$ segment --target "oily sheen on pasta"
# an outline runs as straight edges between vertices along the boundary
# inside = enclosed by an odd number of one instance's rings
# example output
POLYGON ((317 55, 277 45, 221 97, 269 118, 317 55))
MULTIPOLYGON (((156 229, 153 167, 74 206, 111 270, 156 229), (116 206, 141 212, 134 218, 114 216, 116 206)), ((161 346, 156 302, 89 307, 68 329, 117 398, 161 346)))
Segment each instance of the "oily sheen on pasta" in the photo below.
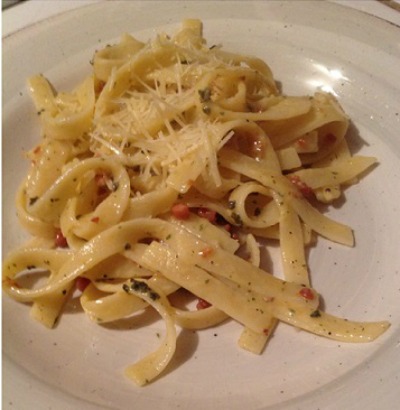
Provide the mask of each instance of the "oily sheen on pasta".
POLYGON ((51 329, 59 320, 65 304, 72 298, 79 298, 83 310, 94 323, 101 324, 129 317, 148 309, 155 309, 165 322, 165 334, 159 348, 126 369, 126 375, 139 385, 145 385, 159 376, 174 355, 179 328, 202 329, 233 319, 243 327, 238 346, 260 354, 280 321, 326 338, 351 342, 369 342, 381 335, 389 326, 388 322, 357 322, 333 316, 320 310, 318 290, 311 288, 305 249, 319 236, 350 247, 355 243, 351 228, 322 214, 314 204, 320 202, 329 204, 341 196, 343 188, 356 183, 376 162, 375 158, 351 155, 345 137, 350 122, 335 98, 328 93, 318 92, 311 96, 289 96, 280 94, 269 66, 260 59, 224 51, 220 46, 208 46, 202 35, 202 26, 199 20, 186 20, 175 36, 160 34, 153 40, 143 43, 126 34, 115 44, 98 51, 94 54, 92 75, 70 92, 57 92, 43 75, 29 77, 28 84, 42 129, 41 141, 27 155, 32 165, 17 194, 16 206, 20 223, 32 236, 30 242, 6 255, 3 267, 3 290, 16 301, 32 303, 31 316, 51 329), (264 244, 272 241, 281 247, 281 264, 275 275, 262 269, 259 238, 264 244), (199 301, 192 309, 178 308, 172 301, 184 293, 199 301), (45 273, 47 278, 31 288, 27 279, 45 273))

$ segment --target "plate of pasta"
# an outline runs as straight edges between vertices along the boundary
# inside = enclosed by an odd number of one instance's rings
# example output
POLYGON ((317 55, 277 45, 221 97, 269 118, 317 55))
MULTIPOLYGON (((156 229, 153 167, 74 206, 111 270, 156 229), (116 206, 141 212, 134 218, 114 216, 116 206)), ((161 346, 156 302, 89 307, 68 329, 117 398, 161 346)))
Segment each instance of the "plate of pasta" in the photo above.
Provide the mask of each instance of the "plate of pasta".
POLYGON ((220 409, 391 408, 397 402, 400 367, 396 359, 400 343, 400 282, 397 174, 400 167, 399 115, 397 98, 400 88, 397 72, 400 60, 396 42, 400 28, 371 16, 330 3, 304 2, 208 2, 99 2, 53 17, 8 36, 3 43, 3 254, 2 277, 4 405, 8 408, 78 408, 85 409, 166 408, 220 409))

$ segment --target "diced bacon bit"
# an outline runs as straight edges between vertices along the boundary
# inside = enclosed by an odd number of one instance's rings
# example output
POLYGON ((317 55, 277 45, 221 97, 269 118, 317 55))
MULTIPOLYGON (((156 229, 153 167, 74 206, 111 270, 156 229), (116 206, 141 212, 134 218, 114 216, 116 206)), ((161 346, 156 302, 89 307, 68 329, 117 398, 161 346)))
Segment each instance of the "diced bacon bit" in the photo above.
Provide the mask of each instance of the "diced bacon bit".
POLYGON ((68 247, 68 243, 66 238, 63 234, 61 230, 62 229, 57 229, 55 234, 55 238, 54 242, 56 247, 61 248, 66 248, 68 247))
POLYGON ((230 233, 232 239, 239 241, 239 235, 238 233, 232 225, 228 223, 227 223, 223 225, 223 228, 229 233, 230 233))
POLYGON ((299 292, 299 294, 303 297, 308 300, 314 300, 315 296, 313 292, 310 288, 304 287, 299 292))
POLYGON ((233 232, 231 235, 232 239, 233 239, 238 241, 239 239, 239 234, 237 232, 233 232))
POLYGON ((217 218, 217 214, 216 211, 211 210, 207 208, 199 208, 197 211, 198 216, 199 216, 206 219, 211 223, 216 223, 217 218))
POLYGON ((311 188, 301 180, 299 176, 295 175, 291 175, 290 177, 289 175, 289 180, 298 188, 302 195, 306 198, 313 198, 314 196, 314 192, 312 188, 311 188))
POLYGON ((270 335, 269 334, 269 330, 270 329, 267 328, 263 329, 263 334, 266 336, 270 335))
POLYGON ((274 297, 270 296, 266 296, 262 298, 264 299, 263 300, 266 302, 272 302, 276 299, 274 297))
POLYGON ((109 191, 108 187, 107 186, 107 181, 109 177, 103 172, 102 172, 95 174, 95 182, 98 188, 97 194, 100 196, 102 196, 108 193, 109 191))
POLYGON ((251 112, 255 113, 259 113, 263 111, 263 105, 258 102, 248 102, 246 105, 248 110, 251 112))
POLYGON ((190 211, 189 207, 185 204, 181 203, 176 203, 178 204, 173 205, 171 209, 171 212, 174 217, 181 220, 185 220, 189 218, 190 216, 190 211))
POLYGON ((210 304, 210 303, 203 299, 199 298, 199 299, 196 305, 197 310, 200 310, 205 309, 213 305, 210 304))
POLYGON ((78 276, 75 283, 76 288, 80 291, 83 292, 90 283, 90 279, 84 277, 78 276))
POLYGON ((199 255, 206 258, 207 257, 211 255, 214 251, 214 249, 212 247, 208 246, 204 248, 199 252, 199 255))
POLYGON ((307 142, 305 139, 306 138, 299 138, 296 142, 299 146, 303 147, 306 146, 307 142))
POLYGON ((96 223, 97 223, 101 220, 100 219, 99 217, 93 217, 92 219, 91 217, 91 222, 96 223))
POLYGON ((106 186, 106 179, 107 177, 105 173, 101 172, 95 175, 95 180, 96 184, 98 187, 102 187, 106 186))
POLYGON ((326 134, 325 137, 324 142, 327 144, 334 144, 337 140, 336 136, 334 134, 330 133, 326 134))

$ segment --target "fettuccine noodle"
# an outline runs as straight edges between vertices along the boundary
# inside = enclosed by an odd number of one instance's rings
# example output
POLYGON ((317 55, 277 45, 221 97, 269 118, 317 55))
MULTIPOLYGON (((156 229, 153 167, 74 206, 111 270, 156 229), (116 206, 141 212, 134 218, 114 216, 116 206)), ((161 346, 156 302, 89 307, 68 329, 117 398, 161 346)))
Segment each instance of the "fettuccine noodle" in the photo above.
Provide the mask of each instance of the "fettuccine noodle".
POLYGON ((282 95, 276 86, 270 67, 260 59, 227 52, 217 46, 207 47, 199 20, 187 20, 174 37, 162 34, 145 44, 126 34, 118 43, 96 52, 93 59, 93 73, 70 93, 56 92, 44 75, 31 76, 28 83, 43 131, 41 142, 27 154, 32 166, 17 195, 17 210, 20 223, 34 237, 29 243, 7 254, 3 267, 3 289, 16 301, 32 303, 32 317, 51 329, 56 324, 68 299, 79 296, 82 308, 92 321, 101 324, 125 318, 153 307, 165 321, 166 333, 159 348, 126 369, 126 375, 140 386, 157 378, 168 365, 176 349, 177 328, 202 329, 217 325, 231 318, 243 326, 238 346, 257 354, 261 353, 278 323, 282 322, 331 339, 352 342, 369 342, 381 335, 389 326, 388 322, 356 322, 332 316, 320 310, 318 292, 311 287, 305 249, 314 241, 317 235, 346 246, 354 246, 353 229, 322 214, 315 206, 318 201, 329 204, 340 196, 344 187, 357 183, 360 177, 376 163, 376 158, 351 155, 345 139, 349 119, 333 96, 322 92, 302 97, 282 95), (281 250, 281 274, 274 276, 263 269, 259 237, 278 242, 281 250), (173 305, 171 295, 186 291, 198 298, 197 309, 187 310, 173 305), (26 277, 48 272, 46 279, 32 287, 27 285, 26 277))

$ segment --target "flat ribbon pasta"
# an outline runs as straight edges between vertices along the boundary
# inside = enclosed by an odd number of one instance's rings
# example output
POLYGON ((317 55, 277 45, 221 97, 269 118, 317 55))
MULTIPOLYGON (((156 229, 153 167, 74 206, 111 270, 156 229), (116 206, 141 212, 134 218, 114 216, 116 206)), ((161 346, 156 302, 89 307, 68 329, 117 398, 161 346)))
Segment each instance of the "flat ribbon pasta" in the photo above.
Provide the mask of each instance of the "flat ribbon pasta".
POLYGON ((319 236, 346 246, 354 246, 354 234, 352 228, 333 219, 316 205, 318 201, 328 205, 340 197, 345 188, 360 181, 378 162, 374 157, 352 155, 346 140, 349 119, 333 95, 321 91, 307 97, 282 94, 267 63, 258 58, 225 51, 219 46, 207 46, 200 20, 184 20, 180 30, 172 36, 160 32, 153 41, 143 42, 125 33, 119 42, 96 51, 93 58, 93 72, 70 92, 58 92, 42 74, 28 78, 28 85, 42 128, 42 139, 26 154, 32 165, 17 192, 16 205, 19 222, 35 238, 6 256, 3 263, 3 290, 18 302, 32 304, 31 317, 50 328, 57 324, 64 307, 72 298, 78 299, 83 311, 92 322, 100 325, 120 320, 134 320, 139 313, 154 308, 165 322, 166 331, 158 348, 125 369, 126 376, 141 387, 155 380, 168 368, 177 347, 177 328, 201 330, 232 320, 243 328, 237 344, 242 348, 260 355, 281 322, 330 339, 349 342, 369 342, 380 336, 389 326, 388 321, 358 322, 337 317, 321 310, 318 290, 312 287, 307 258, 307 247, 315 244, 319 236), (279 247, 278 276, 266 271, 263 256, 271 240, 279 247))

